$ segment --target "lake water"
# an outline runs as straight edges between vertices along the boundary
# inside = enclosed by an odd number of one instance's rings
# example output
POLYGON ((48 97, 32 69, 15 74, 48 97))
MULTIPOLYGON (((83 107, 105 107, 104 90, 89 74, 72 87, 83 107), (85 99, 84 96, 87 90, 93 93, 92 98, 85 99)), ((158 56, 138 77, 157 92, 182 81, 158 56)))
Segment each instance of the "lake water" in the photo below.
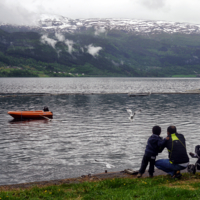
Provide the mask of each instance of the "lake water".
POLYGON ((65 93, 117 93, 140 92, 181 92, 193 89, 200 88, 200 79, 196 78, 185 78, 187 79, 179 78, 180 79, 174 78, 0 78, 0 93, 60 93, 58 94, 65 93))
MULTIPOLYGON (((2 78, 0 81, 0 93, 15 94, 11 97, 0 97, 0 185, 8 184, 60 179, 79 176, 91 173, 99 173, 105 170, 112 171, 123 170, 127 168, 138 169, 145 149, 147 139, 151 134, 151 130, 154 125, 160 125, 162 129, 161 136, 165 137, 167 127, 172 124, 176 125, 178 132, 183 133, 187 141, 187 148, 189 152, 194 150, 195 145, 200 144, 200 122, 199 118, 200 114, 199 106, 200 94, 153 94, 149 96, 137 97, 130 97, 124 92, 169 92, 182 91, 200 88, 200 79, 174 79, 104 78, 2 78), (46 104, 54 115, 53 121, 41 120, 37 120, 13 122, 11 117, 6 112, 10 110, 35 110, 42 109, 46 104), (142 109, 142 112, 138 114, 133 122, 129 122, 127 108, 134 110, 142 109), (59 95, 29 96, 17 95, 17 93, 56 93, 59 95), (110 169, 106 168, 105 164, 100 162, 106 162, 114 166, 110 169), (99 93, 100 94, 88 95, 79 95, 82 93, 90 93, 99 93), (78 93, 76 94, 66 95, 65 93, 78 93), (111 94, 101 94, 103 93, 113 93, 111 94)), ((167 151, 165 150, 158 158, 167 158, 167 151)), ((191 159, 191 163, 195 163, 195 159, 191 159)))

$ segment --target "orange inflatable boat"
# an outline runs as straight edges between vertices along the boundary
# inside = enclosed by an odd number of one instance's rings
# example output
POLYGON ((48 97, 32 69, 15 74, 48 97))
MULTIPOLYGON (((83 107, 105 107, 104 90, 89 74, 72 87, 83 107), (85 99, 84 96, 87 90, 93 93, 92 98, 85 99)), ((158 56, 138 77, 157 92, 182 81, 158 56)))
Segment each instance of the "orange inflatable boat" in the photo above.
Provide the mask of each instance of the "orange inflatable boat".
POLYGON ((52 120, 53 116, 53 113, 50 111, 36 110, 38 111, 9 111, 8 114, 10 115, 15 119, 21 120, 26 119, 46 119, 51 118, 52 120))

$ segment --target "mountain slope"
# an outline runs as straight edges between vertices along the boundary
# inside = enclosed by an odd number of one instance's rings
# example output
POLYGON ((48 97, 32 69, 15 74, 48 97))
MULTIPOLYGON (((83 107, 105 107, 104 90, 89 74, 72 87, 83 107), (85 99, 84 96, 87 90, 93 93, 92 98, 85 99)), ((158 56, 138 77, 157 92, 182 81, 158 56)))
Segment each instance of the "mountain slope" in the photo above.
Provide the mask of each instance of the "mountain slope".
POLYGON ((52 18, 43 17, 40 21, 40 26, 29 28, 32 32, 25 32, 26 27, 23 28, 23 32, 13 32, 17 26, 12 26, 13 30, 9 33, 0 29, 0 76, 13 76, 13 73, 24 74, 30 72, 28 76, 36 76, 41 73, 48 76, 143 76, 169 76, 183 74, 194 74, 200 72, 200 36, 198 26, 192 26, 185 25, 183 30, 183 24, 171 24, 171 29, 174 33, 163 31, 159 32, 156 28, 156 25, 165 30, 163 25, 168 26, 163 22, 154 22, 154 29, 150 22, 138 20, 134 25, 133 20, 115 20, 111 19, 75 20, 53 16, 52 18), (144 23, 148 24, 148 31, 151 27, 151 32, 144 32, 145 28, 137 28, 141 32, 130 30, 130 28, 144 25, 144 23), (178 27, 182 31, 177 33, 174 27, 178 27), (73 24, 74 30, 69 32, 73 24), (66 24, 71 24, 68 29, 66 24), (33 32, 35 28, 39 32, 33 32), (48 34, 45 30, 49 29, 48 34), (130 23, 130 27, 126 24, 130 23))

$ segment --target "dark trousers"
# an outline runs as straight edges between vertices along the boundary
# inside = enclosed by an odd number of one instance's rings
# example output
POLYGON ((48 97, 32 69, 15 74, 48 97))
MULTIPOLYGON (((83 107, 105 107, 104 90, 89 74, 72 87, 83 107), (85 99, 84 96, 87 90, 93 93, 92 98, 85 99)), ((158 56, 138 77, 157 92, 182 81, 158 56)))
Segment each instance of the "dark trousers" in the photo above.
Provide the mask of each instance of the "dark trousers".
POLYGON ((139 173, 143 174, 145 171, 148 164, 149 163, 150 163, 149 168, 149 172, 148 170, 149 174, 153 175, 154 171, 154 167, 156 158, 156 156, 152 156, 154 157, 145 155, 144 154, 141 165, 139 172, 139 173))

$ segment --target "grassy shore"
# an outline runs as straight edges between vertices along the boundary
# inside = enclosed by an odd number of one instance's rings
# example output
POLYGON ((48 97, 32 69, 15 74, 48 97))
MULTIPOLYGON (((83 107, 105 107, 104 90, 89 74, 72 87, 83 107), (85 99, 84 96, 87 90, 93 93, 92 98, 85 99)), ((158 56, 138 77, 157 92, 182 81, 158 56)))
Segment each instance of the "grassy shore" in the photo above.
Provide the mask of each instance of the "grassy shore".
POLYGON ((48 200, 55 199, 61 200, 68 199, 78 199, 76 200, 85 199, 103 199, 101 200, 110 199, 124 200, 135 199, 154 199, 152 200, 169 199, 171 200, 176 199, 200 199, 200 173, 193 175, 187 173, 179 180, 175 180, 168 176, 159 176, 152 178, 123 178, 109 179, 97 181, 91 180, 87 182, 76 184, 68 184, 56 185, 45 187, 34 187, 27 189, 21 190, 23 189, 5 191, 5 190, 0 192, 0 199, 5 200, 3 199, 10 200, 17 199, 22 200, 29 199, 33 200, 44 199, 48 200))

